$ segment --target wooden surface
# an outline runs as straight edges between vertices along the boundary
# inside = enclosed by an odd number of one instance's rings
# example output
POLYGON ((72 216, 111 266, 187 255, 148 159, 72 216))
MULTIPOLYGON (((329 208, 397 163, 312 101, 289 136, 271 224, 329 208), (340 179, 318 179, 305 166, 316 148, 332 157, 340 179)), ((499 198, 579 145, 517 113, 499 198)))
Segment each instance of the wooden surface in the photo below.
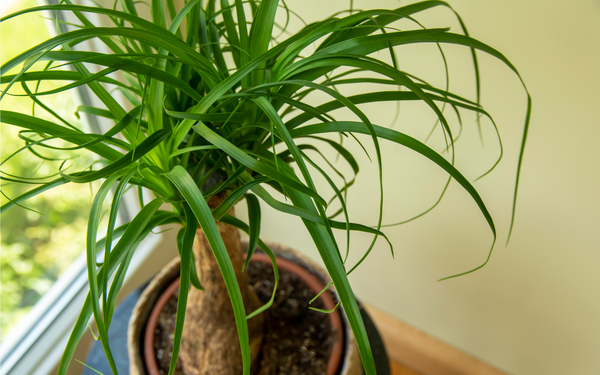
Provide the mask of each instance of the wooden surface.
POLYGON ((430 336, 370 306, 365 306, 383 339, 391 364, 391 375, 506 375, 505 373, 455 348, 448 344, 430 336))
POLYGON ((410 369, 397 362, 391 361, 390 364, 391 375, 422 375, 410 369))

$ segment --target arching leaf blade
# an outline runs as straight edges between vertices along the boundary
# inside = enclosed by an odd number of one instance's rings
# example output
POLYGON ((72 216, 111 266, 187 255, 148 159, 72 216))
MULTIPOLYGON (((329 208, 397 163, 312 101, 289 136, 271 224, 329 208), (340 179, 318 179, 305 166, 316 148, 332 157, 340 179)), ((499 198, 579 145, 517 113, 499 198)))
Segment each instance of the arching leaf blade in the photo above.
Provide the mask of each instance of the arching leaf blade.
POLYGON ((248 331, 244 306, 240 290, 231 261, 215 222, 211 211, 202 194, 189 174, 182 166, 176 166, 169 172, 164 174, 176 187, 180 192, 193 212, 209 243, 221 272, 232 303, 241 349, 244 375, 249 375, 251 362, 248 331))
MULTIPOLYGON (((164 201, 158 198, 144 206, 141 210, 127 227, 120 240, 113 250, 113 255, 109 265, 109 274, 111 275, 126 255, 138 241, 139 237, 146 237, 156 226, 174 222, 178 220, 173 213, 167 212, 156 212, 164 201)), ((79 341, 81 337, 87 328, 87 325, 92 314, 91 291, 87 296, 69 339, 60 361, 58 371, 58 375, 66 375, 68 369, 79 341)), ((98 284, 103 283, 101 268, 98 273, 98 284)))
POLYGON ((198 133, 206 139, 210 143, 218 147, 225 152, 231 157, 249 168, 305 194, 313 198, 323 205, 326 205, 325 200, 314 191, 299 182, 297 178, 284 174, 253 158, 243 151, 210 129, 200 121, 192 128, 198 133))

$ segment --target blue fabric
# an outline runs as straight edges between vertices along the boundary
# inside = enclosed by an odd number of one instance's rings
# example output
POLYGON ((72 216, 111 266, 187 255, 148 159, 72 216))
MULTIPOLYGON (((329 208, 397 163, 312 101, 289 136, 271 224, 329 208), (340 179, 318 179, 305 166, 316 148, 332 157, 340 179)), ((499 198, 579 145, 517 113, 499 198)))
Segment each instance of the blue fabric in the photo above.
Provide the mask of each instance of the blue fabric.
MULTIPOLYGON (((127 346, 127 331, 129 320, 132 314, 133 309, 145 287, 145 285, 133 292, 128 296, 116 307, 108 334, 110 347, 119 375, 129 375, 129 362, 127 346)), ((90 367, 105 375, 111 375, 111 370, 105 355, 100 341, 96 341, 93 345, 86 359, 85 364, 90 367)), ((81 375, 98 375, 97 372, 85 367, 81 375)))

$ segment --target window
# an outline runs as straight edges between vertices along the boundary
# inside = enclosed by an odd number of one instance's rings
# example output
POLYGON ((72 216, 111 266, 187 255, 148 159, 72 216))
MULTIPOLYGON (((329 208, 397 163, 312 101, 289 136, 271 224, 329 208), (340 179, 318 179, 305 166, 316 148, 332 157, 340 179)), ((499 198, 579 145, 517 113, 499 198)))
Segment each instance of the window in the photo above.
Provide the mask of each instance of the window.
MULTIPOLYGON (((4 341, 22 322, 27 313, 67 270, 84 249, 84 238, 80 235, 86 228, 87 210, 90 204, 90 186, 68 184, 38 196, 24 204, 29 210, 14 206, 2 219, 2 248, 1 257, 2 277, 0 332, 0 341, 4 341)), ((36 140, 36 135, 18 131, 15 127, 3 125, 1 159, 5 160, 14 153, 12 161, 0 167, 3 178, 18 179, 30 177, 34 175, 50 177, 44 181, 51 181, 58 165, 62 162, 58 157, 65 152, 39 147, 33 151, 49 159, 42 162, 26 150, 14 155, 25 143, 21 136, 36 140)), ((81 126, 80 120, 75 117, 76 99, 72 92, 39 97, 42 103, 46 103, 56 110, 56 117, 38 105, 33 107, 30 98, 16 95, 25 95, 27 91, 17 84, 11 91, 12 96, 5 96, 2 101, 3 109, 39 116, 57 122, 59 117, 70 124, 81 126)), ((30 14, 2 23, 2 61, 50 37, 43 18, 39 14, 30 14)), ((2 192, 12 199, 38 185, 15 183, 10 180, 2 180, 2 192)), ((4 15, 23 8, 37 5, 35 0, 18 1, 3 9, 4 15)), ((90 155, 82 155, 68 162, 81 166, 88 165, 93 161, 90 155)), ((52 87, 36 87, 30 82, 26 88, 32 92, 48 90, 52 87)), ((8 199, 2 195, 1 204, 7 203, 8 199)), ((2 72, 3 76, 16 72, 2 72)))
MULTIPOLYGON (((84 252, 87 218, 91 202, 91 190, 98 186, 67 184, 24 203, 30 210, 14 207, 1 217, 2 243, 1 253, 0 374, 48 374, 57 364, 87 293, 87 275, 84 252)), ((41 103, 48 103, 57 112, 53 115, 38 105, 33 108, 29 98, 13 94, 27 95, 26 90, 42 92, 53 88, 48 86, 37 87, 30 82, 26 89, 17 84, 11 90, 11 96, 5 96, 1 104, 4 109, 34 115, 59 123, 63 121, 78 127, 104 128, 102 124, 75 114, 79 105, 102 106, 91 102, 84 88, 75 95, 73 91, 40 97, 41 103)), ((1 59, 3 63, 16 54, 50 37, 48 27, 54 24, 39 13, 32 13, 1 23, 1 59)), ((0 166, 2 174, 2 193, 13 199, 35 185, 11 182, 12 176, 29 177, 33 175, 47 175, 49 181, 57 177, 51 175, 64 160, 52 160, 59 154, 64 159, 64 152, 43 148, 33 149, 49 159, 41 163, 26 150, 15 155, 10 168, 5 165, 0 166)), ((18 133, 18 129, 2 123, 1 156, 3 161, 25 145, 22 137, 36 138, 35 134, 18 133)), ((36 0, 3 0, 0 6, 1 16, 38 4, 36 0)), ((75 170, 93 164, 93 156, 78 152, 66 162, 75 170)), ((129 272, 135 272, 137 262, 141 262, 152 249, 159 237, 155 236, 140 247, 129 272)), ((128 212, 136 212, 139 208, 135 195, 133 191, 124 201, 121 213, 122 220, 128 220, 128 212)), ((0 199, 2 205, 10 201, 3 195, 0 199)), ((2 72, 3 77, 16 72, 2 72)), ((54 146, 62 147, 66 145, 55 142, 54 146)))

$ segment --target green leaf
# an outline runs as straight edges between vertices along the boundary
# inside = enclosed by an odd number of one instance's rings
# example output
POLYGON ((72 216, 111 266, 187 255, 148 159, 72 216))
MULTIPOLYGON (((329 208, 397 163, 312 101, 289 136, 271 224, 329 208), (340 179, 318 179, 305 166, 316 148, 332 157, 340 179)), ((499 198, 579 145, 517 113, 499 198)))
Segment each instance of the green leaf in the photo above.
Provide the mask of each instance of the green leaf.
POLYGON ((307 138, 317 139, 317 140, 325 142, 337 151, 348 163, 352 169, 355 175, 357 175, 359 171, 359 166, 356 160, 352 154, 345 148, 340 144, 332 140, 320 137, 312 136, 307 136, 307 138))
MULTIPOLYGON (((424 156, 442 168, 458 182, 471 196, 478 206, 485 218, 496 239, 496 229, 492 218, 479 194, 467 179, 449 162, 429 147, 417 140, 407 135, 391 129, 373 125, 377 137, 391 141, 409 148, 424 156)), ((310 125, 295 129, 291 131, 292 136, 296 137, 301 136, 333 132, 352 132, 356 133, 369 134, 368 130, 364 124, 359 122, 332 122, 324 124, 310 125)))
POLYGON ((172 153, 169 157, 170 158, 180 155, 193 152, 193 151, 210 150, 218 149, 218 147, 209 145, 206 145, 202 146, 194 146, 180 149, 177 151, 172 153))
POLYGON ((179 250, 181 262, 180 265, 180 280, 178 297, 177 308, 173 346, 169 371, 169 375, 172 375, 175 370, 179 352, 184 325, 190 280, 190 270, 195 267, 192 249, 197 227, 197 222, 193 212, 188 205, 184 205, 186 221, 183 237, 182 246, 179 250))
POLYGON ((211 211, 198 188, 193 180, 186 170, 180 166, 176 166, 169 172, 164 174, 179 190, 190 207, 204 232, 216 259, 231 300, 237 326, 241 349, 244 375, 249 375, 251 362, 248 331, 244 306, 241 294, 233 268, 226 249, 215 222, 211 211))
POLYGON ((199 114, 193 113, 172 111, 165 109, 165 113, 170 116, 175 118, 182 119, 189 119, 198 121, 213 122, 224 122, 230 120, 237 122, 243 121, 243 115, 239 114, 231 113, 217 113, 199 114))
POLYGON ((234 205, 245 195, 247 191, 260 183, 265 182, 265 179, 259 180, 254 180, 244 184, 234 191, 229 194, 218 207, 213 210, 213 217, 218 221, 233 208, 234 205))
MULTIPOLYGON (((248 35, 245 13, 243 2, 242 0, 235 0, 235 4, 237 19, 238 33, 239 31, 240 48, 241 52, 240 57, 240 66, 247 66, 247 64, 250 59, 250 43, 248 35)), ((249 77, 245 76, 239 78, 242 80, 242 87, 246 88, 249 84, 249 77)))
POLYGON ((100 375, 105 375, 103 374, 97 370, 82 362, 76 359, 77 362, 89 369, 100 375))
MULTIPOLYGON (((296 34, 285 41, 280 43, 263 54, 247 63, 243 62, 241 67, 234 73, 222 81, 217 85, 197 104, 188 111, 191 113, 204 113, 229 90, 264 62, 273 57, 277 56, 291 44, 298 40, 302 39, 314 29, 332 22, 331 20, 325 20, 320 23, 315 25, 296 34)), ((194 124, 193 120, 185 120, 178 124, 174 131, 174 134, 170 149, 173 150, 179 146, 194 124)), ((236 0, 236 6, 238 17, 243 16, 243 6, 241 0, 236 0)), ((247 51, 246 44, 241 40, 242 51, 247 51)), ((239 27, 245 29, 245 24, 239 27)))
POLYGON ((243 270, 245 270, 257 246, 260 237, 261 219, 261 211, 259 202, 255 195, 251 194, 246 194, 245 196, 247 204, 249 227, 249 236, 248 249, 246 259, 243 270))
POLYGON ((164 140, 171 132, 170 130, 162 130, 153 134, 145 140, 133 150, 123 156, 118 160, 97 171, 87 174, 83 176, 75 174, 71 175, 67 175, 61 172, 61 176, 72 182, 79 183, 85 183, 109 176, 110 175, 121 170, 131 164, 145 155, 164 140))
MULTIPOLYGON (((264 0, 260 2, 251 27, 249 38, 250 44, 249 48, 250 56, 253 58, 260 56, 267 51, 272 37, 274 21, 278 6, 279 0, 264 0)), ((255 70, 253 80, 254 84, 262 83, 265 79, 266 74, 264 68, 267 65, 263 63, 263 65, 255 70)))
POLYGON ((214 132, 201 122, 200 122, 192 128, 199 134, 212 144, 218 147, 231 157, 247 167, 290 187, 312 197, 322 205, 326 205, 326 201, 315 192, 298 181, 297 177, 284 174, 253 158, 248 154, 214 132))
MULTIPOLYGON (((277 292, 277 288, 279 281, 279 274, 275 256, 270 249, 262 240, 258 239, 258 245, 261 250, 269 257, 272 263, 274 276, 274 285, 272 294, 270 300, 262 306, 247 316, 246 319, 250 319, 255 316, 261 313, 267 309, 272 305, 275 298, 277 292)), ((236 218, 230 215, 224 215, 220 221, 238 228, 249 234, 250 234, 250 230, 247 224, 236 218)), ((248 250, 247 259, 251 257, 250 248, 248 250)))
MULTIPOLYGON (((77 71, 55 70, 50 71, 40 71, 24 73, 20 75, 4 75, 0 77, 0 84, 6 84, 14 80, 16 82, 39 81, 58 81, 62 80, 73 81, 82 81, 82 77, 77 71)), ((136 92, 135 89, 117 80, 103 76, 97 76, 94 78, 100 81, 100 82, 107 83, 127 89, 136 92)))
POLYGON ((110 111, 108 110, 90 106, 83 105, 79 105, 81 106, 78 106, 75 112, 76 116, 79 117, 79 113, 86 113, 94 116, 107 118, 110 119, 114 120, 115 118, 114 114, 110 111))
POLYGON ((278 6, 279 0, 264 0, 261 1, 250 31, 250 56, 257 57, 267 51, 271 38, 276 13, 278 6))
MULTIPOLYGON (((178 231, 177 238, 177 246, 180 258, 186 255, 181 251, 189 245, 190 238, 185 235, 192 237, 189 231, 190 226, 186 225, 178 231)), ((204 290, 200 282, 197 272, 195 261, 192 253, 191 267, 190 274, 190 279, 192 286, 198 290, 204 290)), ((195 222, 194 227, 197 228, 197 222, 195 222)), ((188 219, 186 216, 186 223, 188 219)), ((193 241, 193 237, 191 240, 193 241)))
POLYGON ((105 323, 100 307, 98 289, 103 286, 99 284, 96 275, 96 238, 102 211, 104 200, 119 177, 119 174, 113 174, 104 182, 96 194, 93 201, 88 222, 86 246, 86 260, 87 264, 88 280, 90 287, 91 299, 91 303, 94 319, 98 328, 98 332, 102 345, 110 366, 113 373, 117 374, 116 366, 108 342, 108 328, 105 323))
MULTIPOLYGON (((324 177, 334 191, 341 205, 342 210, 346 221, 344 228, 346 231, 347 236, 346 237, 347 246, 345 258, 344 256, 343 260, 344 264, 349 256, 350 242, 350 223, 348 215, 344 198, 338 188, 325 171, 309 158, 306 154, 302 153, 303 157, 324 177)), ((330 221, 328 220, 326 222, 330 227, 330 221)))
POLYGON ((232 51, 231 51, 235 64, 238 68, 241 67, 240 52, 241 47, 238 35, 233 18, 231 10, 232 6, 229 6, 229 0, 220 0, 221 4, 222 12, 221 12, 224 22, 223 21, 226 31, 226 36, 230 45, 232 46, 232 51))
POLYGON ((383 27, 395 21, 405 18, 411 18, 411 15, 439 6, 444 6, 452 9, 446 2, 429 0, 419 2, 391 10, 377 10, 360 12, 355 16, 360 17, 354 22, 354 26, 360 24, 359 27, 340 28, 340 30, 334 32, 319 46, 317 50, 321 50, 330 45, 349 39, 367 35, 380 30, 383 27))
POLYGON ((66 179, 62 178, 57 179, 30 190, 22 194, 15 198, 11 199, 6 203, 0 207, 0 213, 3 213, 7 210, 17 205, 46 191, 70 182, 66 179))
MULTIPOLYGON (((168 51, 193 64, 197 64, 202 68, 202 72, 210 83, 214 83, 217 76, 215 69, 209 61, 171 34, 164 30, 160 32, 127 28, 110 28, 96 27, 92 29, 85 29, 72 31, 47 40, 15 57, 1 66, 2 71, 8 71, 32 56, 42 55, 47 53, 56 46, 76 40, 80 42, 96 37, 107 36, 121 36, 141 41, 157 47, 163 48, 168 51)), ((89 73, 85 74, 78 68, 79 73, 87 77, 89 73)), ((11 82, 4 92, 10 88, 11 82)), ((115 106, 111 104, 109 108, 115 106)))
MULTIPOLYGON (((140 238, 145 238, 156 226, 176 222, 178 221, 177 216, 169 212, 157 212, 158 209, 165 200, 158 198, 144 206, 141 210, 127 227, 121 238, 113 250, 109 265, 103 265, 102 267, 109 266, 109 274, 112 274, 125 257, 129 251, 133 251, 140 241, 140 238)), ((85 331, 90 318, 92 314, 92 299, 90 290, 87 296, 69 339, 59 365, 58 375, 66 375, 68 369, 78 343, 82 335, 85 331)), ((103 283, 103 272, 101 268, 97 273, 96 294, 100 292, 98 286, 103 283)))
MULTIPOLYGON (((201 100, 202 96, 187 83, 183 81, 179 78, 163 70, 162 65, 167 61, 159 56, 155 59, 161 62, 160 68, 154 67, 134 60, 130 58, 126 58, 114 55, 108 55, 100 53, 83 51, 53 51, 46 53, 44 59, 73 62, 87 62, 106 66, 110 68, 90 76, 75 83, 60 89, 59 91, 69 88, 76 87, 89 82, 97 80, 99 77, 110 73, 117 69, 131 73, 137 73, 167 84, 176 88, 184 92, 188 95, 197 100, 201 100)), ((57 92, 57 90, 51 90, 46 93, 51 94, 57 92)), ((162 103, 162 96, 158 103, 162 103)))
POLYGON ((160 27, 164 29, 166 28, 166 23, 163 5, 163 2, 160 0, 151 0, 151 7, 152 19, 153 23, 160 27))
MULTIPOLYGON (((315 223, 306 219, 302 219, 318 250, 327 270, 333 281, 343 307, 355 337, 364 368, 367 375, 376 373, 373 356, 367 334, 364 325, 356 300, 349 283, 342 263, 332 237, 324 225, 315 223)), ((316 214, 316 209, 313 202, 307 197, 288 188, 287 192, 294 205, 316 214)))
MULTIPOLYGON (((112 248, 113 234, 122 198, 128 185, 129 181, 138 170, 136 167, 132 167, 128 170, 125 170, 113 195, 105 240, 104 259, 103 263, 110 264, 110 257, 112 248)), ((109 278, 108 273, 108 267, 103 268, 104 273, 103 294, 103 305, 104 319, 106 326, 110 326, 113 311, 116 301, 117 296, 125 276, 124 270, 122 276, 116 278, 111 287, 111 292, 109 298, 108 283, 109 278)), ((125 270, 128 267, 122 266, 125 270)))
MULTIPOLYGON (((68 137, 71 135, 79 135, 83 133, 61 126, 52 122, 27 115, 15 112, 5 110, 1 110, 0 114, 3 123, 16 126, 36 132, 52 135, 63 139, 74 144, 81 145, 87 143, 88 140, 80 137, 68 137)), ((89 148, 89 150, 109 160, 115 160, 122 156, 123 154, 103 144, 92 144, 89 148)))

